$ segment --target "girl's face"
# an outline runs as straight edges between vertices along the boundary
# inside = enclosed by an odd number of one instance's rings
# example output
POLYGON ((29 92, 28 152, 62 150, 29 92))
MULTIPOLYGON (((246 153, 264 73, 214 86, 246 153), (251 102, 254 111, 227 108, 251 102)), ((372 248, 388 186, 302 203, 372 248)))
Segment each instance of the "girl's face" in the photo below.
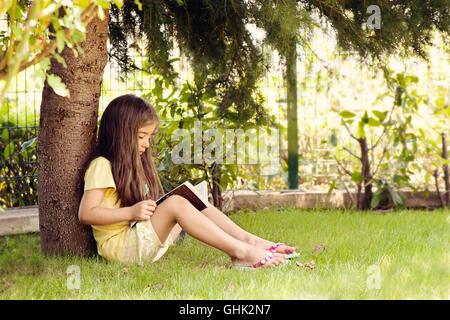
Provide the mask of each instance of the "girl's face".
POLYGON ((157 125, 156 123, 148 123, 138 129, 138 146, 139 154, 141 155, 149 148, 150 144, 150 140, 153 133, 157 125))

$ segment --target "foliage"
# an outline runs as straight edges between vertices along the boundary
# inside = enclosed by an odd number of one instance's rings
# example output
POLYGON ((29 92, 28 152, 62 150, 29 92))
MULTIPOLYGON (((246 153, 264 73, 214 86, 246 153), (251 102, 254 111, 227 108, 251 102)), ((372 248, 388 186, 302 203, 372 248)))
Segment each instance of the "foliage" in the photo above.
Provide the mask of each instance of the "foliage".
POLYGON ((153 68, 171 82, 177 77, 171 63, 174 43, 176 43, 181 53, 188 58, 195 73, 196 81, 211 94, 218 97, 217 114, 226 119, 245 122, 264 122, 266 113, 262 106, 257 86, 264 73, 264 60, 259 48, 254 43, 251 34, 246 25, 249 21, 247 4, 243 1, 235 1, 231 4, 221 1, 145 1, 140 11, 138 6, 132 3, 125 3, 121 10, 112 7, 110 25, 111 55, 116 58, 124 71, 134 66, 128 55, 128 49, 144 46, 148 57, 147 71, 151 73, 153 68))
MULTIPOLYGON (((357 186, 359 191, 364 186, 374 183, 377 187, 377 191, 368 200, 372 208, 385 205, 404 206, 404 200, 398 190, 405 187, 414 191, 418 190, 417 185, 411 181, 415 170, 420 171, 425 168, 417 163, 420 147, 424 144, 426 153, 432 155, 431 166, 437 167, 447 162, 439 156, 440 149, 436 141, 440 134, 436 134, 434 138, 428 137, 424 130, 416 125, 420 106, 430 102, 428 98, 418 93, 414 87, 419 81, 418 77, 401 73, 394 74, 390 69, 384 67, 384 73, 388 88, 387 92, 380 97, 392 96, 393 104, 390 110, 371 109, 371 115, 366 111, 360 116, 349 110, 338 111, 342 124, 355 141, 367 143, 368 147, 365 155, 363 150, 358 154, 346 147, 339 144, 336 134, 332 133, 330 140, 331 145, 337 148, 336 161, 341 169, 340 173, 348 175, 357 186), (343 151, 351 156, 356 162, 351 162, 352 169, 347 169, 342 162, 343 151), (370 157, 369 171, 364 172, 364 156, 370 157), (377 153, 376 148, 382 151, 377 153), (353 130, 349 127, 353 125, 353 130), (379 130, 369 130, 370 128, 379 130)), ((433 171, 425 167, 427 171, 425 176, 428 181, 433 171)), ((435 101, 442 104, 443 99, 439 99, 435 101)), ((437 108, 438 112, 444 112, 441 108, 437 108)))
MULTIPOLYGON (((64 64, 63 58, 59 55, 66 46, 72 49, 75 56, 83 53, 79 43, 85 39, 85 27, 97 14, 101 19, 105 15, 103 9, 109 8, 110 4, 108 0, 81 0, 67 1, 59 0, 55 1, 43 0, 26 1, 22 0, 0 2, 0 15, 7 14, 9 29, 0 33, 0 79, 3 83, 0 95, 0 105, 11 82, 18 73, 33 65, 39 66, 33 76, 43 81, 46 79, 57 94, 68 97, 69 93, 59 78, 55 75, 48 75, 47 72, 50 66, 50 58, 54 58, 64 64)), ((122 5, 122 0, 114 0, 116 5, 122 5)))
MULTIPOLYGON (((365 2, 349 1, 345 2, 329 1, 298 1, 298 7, 291 1, 270 2, 264 1, 236 1, 231 2, 215 1, 145 1, 141 6, 127 1, 121 9, 121 2, 111 8, 110 30, 113 43, 111 55, 123 62, 123 68, 136 67, 132 59, 124 60, 128 48, 134 48, 143 45, 147 48, 148 62, 144 69, 162 75, 169 84, 177 80, 176 71, 171 67, 175 44, 190 59, 197 73, 187 87, 185 93, 199 96, 200 102, 216 110, 204 117, 222 117, 230 125, 246 121, 248 126, 270 120, 262 106, 263 98, 257 88, 264 74, 266 62, 261 53, 260 46, 269 43, 276 48, 273 41, 280 40, 280 48, 297 32, 297 36, 305 36, 302 31, 308 31, 317 12, 328 21, 337 33, 342 48, 357 51, 364 55, 371 52, 378 53, 398 52, 392 44, 402 44, 399 48, 410 48, 404 52, 420 53, 430 41, 429 33, 435 26, 445 33, 448 14, 443 1, 405 1, 394 6, 386 5, 384 0, 378 2, 382 10, 382 30, 365 30, 365 23, 368 17, 365 2), (248 32, 253 25, 264 31, 262 39, 258 39, 248 32), (384 45, 377 46, 377 37, 385 37, 384 45), (395 33, 398 25, 402 25, 402 32, 395 33), (422 17, 432 17, 425 21, 420 21, 422 17), (203 19, 192 19, 199 14, 203 19), (403 17, 400 12, 408 12, 403 17), (397 16, 397 20, 387 18, 397 16), (406 17, 415 18, 409 21, 406 17), (178 43, 172 43, 175 38, 178 43)), ((415 132, 416 136, 432 138, 427 150, 438 150, 437 140, 425 130, 423 134, 415 132)), ((39 70, 36 75, 45 75, 50 60, 46 58, 36 65, 39 70)), ((308 47, 308 38, 297 37, 301 46, 308 47)), ((58 79, 49 79, 55 86, 58 91, 58 79)), ((74 41, 71 45, 76 55, 78 45, 74 41)), ((49 37, 39 44, 52 43, 49 37)), ((57 60, 60 50, 53 51, 57 60)), ((248 175, 246 180, 258 183, 248 175)), ((21 11, 24 22, 26 11, 21 11)), ((183 117, 189 116, 186 108, 183 117)), ((2 39, 9 40, 3 32, 2 39)), ((388 172, 390 182, 394 177, 388 172)), ((311 83, 316 79, 304 79, 311 83)), ((409 149, 414 144, 407 142, 409 149)), ((201 176, 198 172, 190 176, 201 176)), ((399 139, 398 146, 404 145, 399 139)), ((15 151, 21 148, 17 144, 15 151)), ((60 91, 65 88, 60 84, 60 91)), ((165 83, 161 88, 165 91, 165 83)))
MULTIPOLYGON (((58 1, 38 0, 30 1, 22 0, 0 1, 0 16, 6 16, 8 28, 0 32, 0 101, 2 121, 1 126, 2 130, 0 144, 1 153, 0 158, 1 167, 0 198, 1 204, 10 207, 37 204, 36 169, 34 165, 36 161, 36 151, 34 147, 37 141, 36 137, 28 139, 37 134, 29 129, 20 127, 15 119, 8 119, 6 110, 10 110, 11 101, 6 98, 6 92, 18 73, 32 66, 34 70, 29 80, 37 82, 47 82, 59 96, 69 96, 69 92, 58 76, 47 73, 50 67, 50 59, 55 59, 64 65, 64 60, 60 55, 63 49, 68 47, 76 57, 84 52, 79 45, 85 38, 85 27, 94 17, 99 16, 102 20, 105 14, 103 9, 108 9, 111 1, 101 0, 92 0, 58 1)), ((122 5, 122 0, 113 0, 116 5, 122 5)))
POLYGON ((347 1, 331 0, 298 0, 308 9, 319 13, 337 33, 338 43, 341 48, 347 51, 357 51, 362 58, 371 55, 377 58, 387 54, 397 53, 405 55, 416 55, 427 58, 426 46, 432 45, 432 34, 435 29, 441 32, 443 37, 448 36, 450 31, 450 10, 448 0, 434 0, 430 1, 414 0, 397 1, 385 0, 366 1, 352 0, 347 1), (368 21, 373 13, 369 8, 374 5, 378 6, 380 15, 380 28, 368 28, 368 21))
MULTIPOLYGON (((295 45, 308 46, 309 35, 317 24, 313 21, 317 14, 336 31, 339 46, 345 50, 355 50, 363 57, 370 56, 380 59, 385 55, 400 52, 407 54, 412 53, 425 56, 424 46, 431 44, 430 33, 436 29, 448 34, 448 9, 444 1, 435 1, 428 3, 412 0, 394 5, 387 1, 376 1, 383 15, 382 31, 367 27, 369 3, 358 1, 308 0, 298 1, 236 1, 228 2, 219 0, 185 1, 147 1, 140 7, 132 3, 126 3, 121 9, 111 8, 110 37, 112 44, 112 56, 120 62, 123 72, 136 67, 129 55, 129 48, 145 48, 148 56, 148 71, 156 70, 171 82, 177 77, 171 65, 171 54, 175 48, 190 60, 195 77, 203 81, 202 85, 218 98, 216 114, 224 119, 244 122, 266 120, 266 113, 261 103, 262 99, 257 85, 267 69, 261 52, 262 44, 268 44, 277 50, 286 61, 288 51, 295 53, 295 45), (249 31, 249 26, 256 26, 263 34, 263 39, 257 40, 249 31)), ((288 145, 290 162, 296 166, 297 130, 288 127, 288 145)), ((290 112, 297 112, 296 108, 291 105, 290 112)), ((297 100, 290 95, 289 101, 297 100)), ((295 91, 295 85, 290 85, 295 91)))
POLYGON ((146 1, 140 6, 127 1, 121 9, 111 6, 110 35, 112 46, 112 56, 119 61, 124 71, 134 66, 129 54, 129 48, 145 46, 151 67, 157 68, 160 73, 173 78, 173 69, 170 63, 174 45, 191 60, 193 69, 203 73, 208 69, 209 82, 225 90, 222 94, 221 101, 228 101, 230 105, 236 101, 228 89, 235 89, 238 82, 245 84, 247 90, 256 90, 254 83, 263 75, 262 58, 259 47, 267 43, 273 46, 282 54, 295 38, 303 46, 309 45, 304 31, 311 32, 313 26, 317 26, 313 18, 318 15, 336 31, 339 46, 345 50, 358 52, 363 57, 370 55, 376 57, 394 53, 416 54, 426 58, 426 46, 432 44, 431 33, 437 29, 445 35, 449 34, 449 9, 447 0, 422 1, 416 0, 401 1, 394 4, 387 0, 378 0, 370 4, 365 1, 310 0, 288 1, 242 0, 230 2, 219 0, 183 1, 146 1), (370 17, 367 8, 373 4, 378 5, 381 11, 382 22, 381 29, 367 29, 367 21, 370 17), (263 31, 263 39, 256 39, 248 30, 248 25, 254 25, 263 31))
MULTIPOLYGON (((153 69, 153 77, 155 81, 155 86, 144 97, 151 101, 157 110, 162 120, 159 130, 159 134, 152 143, 156 157, 159 161, 158 167, 163 186, 168 190, 187 180, 196 183, 206 179, 209 183, 209 188, 214 200, 215 205, 219 206, 220 200, 220 190, 231 189, 239 178, 250 179, 236 162, 224 164, 227 153, 227 145, 221 155, 218 149, 214 149, 213 160, 203 157, 208 145, 206 134, 210 129, 230 129, 234 130, 241 129, 246 130, 257 126, 250 124, 217 116, 215 112, 220 98, 212 93, 209 87, 204 86, 204 82, 200 75, 196 76, 193 82, 187 81, 183 82, 179 88, 173 85, 153 69), (180 141, 179 130, 186 129, 189 133, 189 149, 192 144, 192 138, 196 139, 194 127, 198 124, 202 125, 199 133, 201 158, 197 160, 196 150, 189 156, 188 163, 178 164, 173 161, 172 156, 176 143, 180 141)), ((275 120, 272 116, 270 125, 275 126, 275 120)), ((223 147, 223 141, 208 141, 212 143, 220 143, 223 147)))
POLYGON ((32 205, 37 204, 37 182, 35 176, 37 169, 34 164, 36 161, 36 151, 35 147, 37 138, 29 139, 29 137, 35 135, 34 129, 30 128, 19 127, 14 118, 7 119, 7 114, 4 109, 8 109, 12 108, 10 101, 6 99, 1 111, 0 126, 2 128, 0 140, 0 175, 2 178, 0 181, 0 206, 13 207, 32 205), (30 142, 27 144, 21 144, 26 140, 30 142))
MULTIPOLYGON (((415 166, 414 169, 420 169, 425 171, 423 187, 425 195, 429 195, 430 191, 428 187, 431 178, 434 177, 436 188, 439 196, 439 182, 440 168, 442 168, 445 191, 449 192, 450 183, 448 173, 448 168, 450 164, 448 157, 444 158, 444 153, 448 147, 448 122, 450 118, 450 107, 448 101, 446 103, 446 97, 450 92, 448 87, 438 86, 434 97, 425 97, 424 103, 432 113, 435 118, 434 124, 430 124, 428 121, 424 121, 428 127, 424 128, 418 128, 417 136, 423 146, 423 152, 427 157, 428 161, 422 167, 415 166)), ((443 199, 450 199, 448 195, 443 199)))
POLYGON ((287 54, 294 43, 302 47, 307 47, 310 42, 310 38, 313 34, 314 28, 318 27, 317 21, 309 11, 303 6, 298 5, 298 1, 289 0, 287 1, 272 2, 270 1, 255 1, 251 2, 250 9, 252 20, 258 28, 265 31, 265 35, 264 44, 270 46, 278 51, 282 59, 285 59, 287 54))

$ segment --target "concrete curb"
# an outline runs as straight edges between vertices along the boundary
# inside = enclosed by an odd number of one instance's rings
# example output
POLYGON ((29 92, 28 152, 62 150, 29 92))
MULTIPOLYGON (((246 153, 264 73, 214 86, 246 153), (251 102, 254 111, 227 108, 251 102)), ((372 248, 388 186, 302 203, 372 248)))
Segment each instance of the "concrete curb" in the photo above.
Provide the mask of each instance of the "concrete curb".
MULTIPOLYGON (((325 208, 348 208, 351 204, 350 196, 345 192, 336 191, 330 194, 326 192, 270 191, 252 191, 241 190, 223 193, 224 200, 223 211, 229 211, 266 209, 277 207, 282 207, 286 208, 291 207, 302 209, 325 208)), ((15 209, 7 209, 4 211, 0 211, 0 236, 5 235, 33 232, 39 232, 38 206, 31 206, 15 209)), ((419 208, 440 207, 440 202, 436 193, 431 193, 429 197, 422 196, 421 193, 414 193, 406 191, 401 193, 404 195, 407 207, 412 208, 419 208)))
POLYGON ((39 232, 38 206, 31 206, 15 209, 7 209, 4 211, 0 211, 0 235, 5 235, 26 233, 33 232, 39 232))

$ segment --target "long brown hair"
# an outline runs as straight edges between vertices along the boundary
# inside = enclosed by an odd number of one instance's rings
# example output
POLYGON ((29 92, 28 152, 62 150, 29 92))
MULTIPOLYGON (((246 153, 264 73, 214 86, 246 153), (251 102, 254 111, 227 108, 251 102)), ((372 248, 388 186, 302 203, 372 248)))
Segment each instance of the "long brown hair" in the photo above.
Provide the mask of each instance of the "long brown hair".
POLYGON ((147 199, 157 200, 164 192, 154 163, 152 157, 152 149, 151 145, 142 155, 139 154, 138 143, 138 129, 147 124, 159 124, 158 116, 155 110, 148 102, 141 98, 127 93, 112 100, 106 108, 102 116, 100 123, 98 137, 97 155, 107 158, 111 163, 114 180, 116 184, 116 190, 122 207, 130 206, 140 201, 147 199), (145 194, 145 183, 148 187, 148 194, 145 194))

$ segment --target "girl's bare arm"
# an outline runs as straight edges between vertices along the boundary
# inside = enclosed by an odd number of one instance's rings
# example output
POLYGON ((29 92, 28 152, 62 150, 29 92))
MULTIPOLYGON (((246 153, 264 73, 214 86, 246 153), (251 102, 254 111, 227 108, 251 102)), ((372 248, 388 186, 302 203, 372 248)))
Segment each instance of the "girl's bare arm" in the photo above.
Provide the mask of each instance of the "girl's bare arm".
POLYGON ((107 188, 102 188, 100 189, 92 189, 85 191, 81 200, 78 215, 80 222, 89 225, 106 225, 120 222, 124 222, 134 220, 148 220, 153 213, 156 207, 156 203, 151 200, 147 200, 141 201, 134 205, 129 207, 115 208, 104 208, 99 206, 103 198, 107 188))

